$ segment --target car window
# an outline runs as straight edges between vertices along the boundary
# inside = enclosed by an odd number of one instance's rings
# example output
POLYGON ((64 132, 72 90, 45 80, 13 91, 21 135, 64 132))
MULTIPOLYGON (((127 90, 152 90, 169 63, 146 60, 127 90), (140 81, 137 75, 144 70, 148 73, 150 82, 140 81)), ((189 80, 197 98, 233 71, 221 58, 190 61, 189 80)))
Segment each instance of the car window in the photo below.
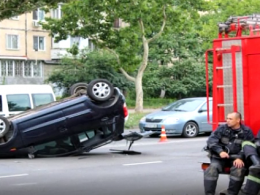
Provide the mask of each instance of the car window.
POLYGON ((11 95, 7 95, 7 97, 8 107, 9 111, 24 111, 32 108, 31 107, 29 96, 28 94, 13 94, 11 95))
POLYGON ((162 110, 167 111, 192 111, 198 108, 198 106, 199 106, 206 100, 202 99, 190 99, 188 100, 180 100, 173 103, 169 105, 162 109, 162 110))
MULTIPOLYGON (((206 112, 207 108, 207 103, 203 104, 203 106, 201 108, 201 110, 205 110, 206 112)), ((212 101, 209 101, 209 111, 212 111, 212 101)))
POLYGON ((50 94, 32 94, 32 96, 34 107, 35 107, 43 105, 50 103, 54 101, 53 95, 49 93, 50 94))
POLYGON ((60 139, 53 141, 52 141, 37 145, 34 146, 35 150, 37 150, 37 154, 42 155, 55 155, 64 154, 75 150, 75 148, 71 142, 70 136, 65 138, 60 139))
MULTIPOLYGON (((34 146, 35 150, 37 150, 37 154, 40 155, 47 155, 45 156, 54 155, 59 155, 69 153, 75 151, 77 147, 79 147, 80 144, 84 142, 88 142, 88 141, 93 139, 99 130, 100 129, 96 129, 92 130, 88 130, 88 131, 76 134, 52 141, 37 145, 34 146)), ((97 140, 92 143, 95 146, 97 146, 99 142, 99 140, 97 140)))
POLYGON ((2 105, 2 96, 0 94, 0 112, 4 111, 3 110, 2 105))

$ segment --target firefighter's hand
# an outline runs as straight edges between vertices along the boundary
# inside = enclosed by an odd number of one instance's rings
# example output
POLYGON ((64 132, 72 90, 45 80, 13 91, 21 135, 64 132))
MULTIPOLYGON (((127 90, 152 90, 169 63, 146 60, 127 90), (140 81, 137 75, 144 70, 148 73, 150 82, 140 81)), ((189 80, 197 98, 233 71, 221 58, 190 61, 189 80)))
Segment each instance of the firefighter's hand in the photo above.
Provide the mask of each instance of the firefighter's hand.
POLYGON ((233 165, 238 168, 240 168, 244 167, 244 162, 240 159, 236 159, 235 161, 234 159, 233 165))
POLYGON ((219 154, 221 158, 229 158, 229 154, 223 151, 224 152, 222 152, 219 154))

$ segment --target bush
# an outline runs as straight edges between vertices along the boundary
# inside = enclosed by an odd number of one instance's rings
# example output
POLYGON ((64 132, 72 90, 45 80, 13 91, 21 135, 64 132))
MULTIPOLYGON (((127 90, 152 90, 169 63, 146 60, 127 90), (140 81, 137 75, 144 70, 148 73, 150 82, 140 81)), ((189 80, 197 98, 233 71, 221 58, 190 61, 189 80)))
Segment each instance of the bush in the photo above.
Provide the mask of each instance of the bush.
POLYGON ((138 128, 139 122, 141 118, 148 114, 149 113, 129 113, 129 117, 126 123, 125 124, 125 129, 133 129, 138 128))
MULTIPOLYGON (((144 99, 143 106, 145 108, 161 108, 177 100, 175 99, 170 99, 166 98, 168 99, 162 98, 153 98, 149 99, 144 99)), ((134 108, 135 106, 135 99, 132 99, 126 98, 126 103, 128 108, 134 108)))

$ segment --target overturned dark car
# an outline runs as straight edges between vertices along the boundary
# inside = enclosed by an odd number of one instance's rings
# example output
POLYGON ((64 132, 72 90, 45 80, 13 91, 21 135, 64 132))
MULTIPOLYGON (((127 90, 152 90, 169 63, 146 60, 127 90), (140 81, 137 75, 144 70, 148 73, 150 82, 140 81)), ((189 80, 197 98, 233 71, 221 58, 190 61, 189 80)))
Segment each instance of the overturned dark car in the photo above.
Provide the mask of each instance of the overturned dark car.
POLYGON ((85 85, 83 83, 72 86, 73 95, 67 98, 38 107, 7 118, 0 116, 0 157, 9 157, 21 155, 28 155, 29 158, 33 158, 36 156, 61 156, 86 152, 111 142, 124 139, 123 135, 125 119, 128 115, 124 97, 118 88, 114 87, 110 82, 104 79, 97 79, 85 85))

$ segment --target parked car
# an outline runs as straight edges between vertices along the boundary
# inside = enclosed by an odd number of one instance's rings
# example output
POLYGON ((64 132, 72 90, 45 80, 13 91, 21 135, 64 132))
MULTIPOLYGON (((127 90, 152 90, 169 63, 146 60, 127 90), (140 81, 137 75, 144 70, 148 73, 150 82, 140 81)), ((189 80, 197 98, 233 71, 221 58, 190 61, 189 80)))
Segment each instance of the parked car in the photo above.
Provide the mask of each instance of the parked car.
MULTIPOLYGON (((205 97, 199 97, 197 98, 190 98, 182 99, 172 103, 165 107, 160 111, 155 112, 147 115, 140 120, 139 127, 141 132, 151 131, 155 133, 152 135, 159 135, 161 132, 161 128, 163 124, 167 135, 181 135, 188 138, 195 137, 199 134, 212 131, 212 126, 208 123, 207 118, 207 102, 205 97)), ((209 98, 209 115, 211 120, 212 114, 212 98, 209 98)))
POLYGON ((2 116, 6 117, 14 115, 26 110, 35 108, 35 107, 49 103, 50 103, 56 100, 56 98, 52 88, 50 85, 24 84, 13 84, 9 85, 0 85, 0 116, 2 116))
POLYGON ((7 117, 0 116, 0 156, 14 156, 22 154, 26 154, 33 159, 36 155, 41 156, 59 156, 84 152, 87 152, 110 142, 120 140, 124 138, 123 136, 125 119, 128 115, 124 97, 118 88, 114 87, 110 82, 104 79, 97 79, 88 84, 80 85, 73 85, 73 93, 70 97, 28 110, 16 115, 7 117))

